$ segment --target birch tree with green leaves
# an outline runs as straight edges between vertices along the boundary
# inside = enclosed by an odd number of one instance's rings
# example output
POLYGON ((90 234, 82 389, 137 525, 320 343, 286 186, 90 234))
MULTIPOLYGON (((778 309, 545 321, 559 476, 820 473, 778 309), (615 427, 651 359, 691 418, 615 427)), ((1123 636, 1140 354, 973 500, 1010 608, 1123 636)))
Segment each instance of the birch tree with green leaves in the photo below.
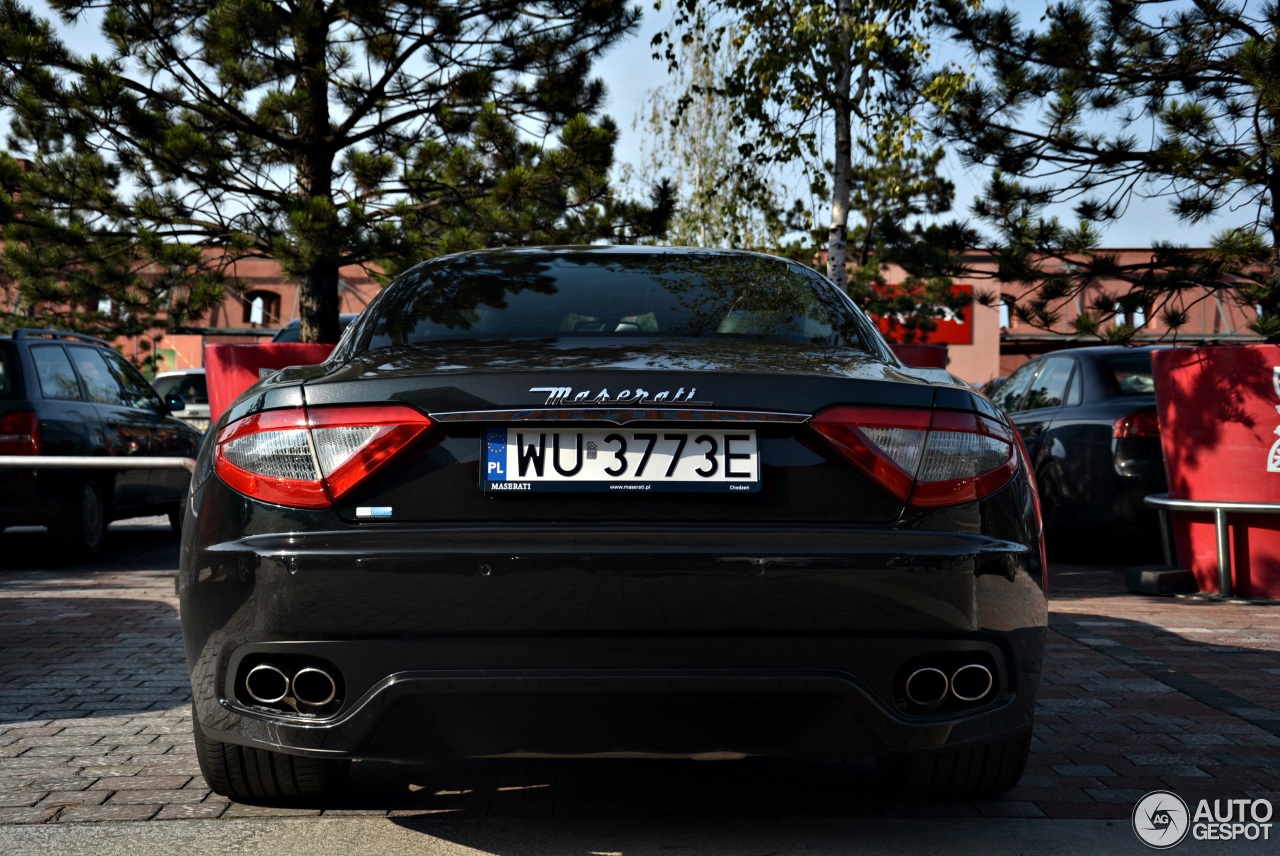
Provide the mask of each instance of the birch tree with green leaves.
POLYGON ((967 78, 955 68, 923 74, 930 59, 929 32, 934 22, 932 4, 926 0, 832 0, 674 0, 673 25, 654 42, 673 70, 688 62, 685 48, 704 52, 728 38, 737 51, 731 67, 713 86, 692 84, 692 95, 707 93, 730 103, 734 125, 743 140, 737 150, 744 161, 760 166, 799 164, 815 197, 830 200, 830 219, 826 236, 828 277, 843 287, 852 246, 857 262, 870 261, 881 248, 887 223, 901 236, 905 220, 916 214, 948 210, 952 187, 939 176, 936 148, 927 144, 922 123, 926 109, 944 109, 967 78))
POLYGON ((705 44, 702 33, 693 33, 693 38, 677 47, 679 60, 669 80, 662 86, 646 92, 633 128, 641 133, 641 162, 634 173, 644 187, 669 179, 675 192, 676 210, 664 240, 674 245, 755 249, 776 248, 787 230, 779 186, 764 166, 738 153, 747 140, 741 127, 734 121, 735 105, 715 92, 738 62, 740 50, 731 33, 724 34, 716 45, 705 44))

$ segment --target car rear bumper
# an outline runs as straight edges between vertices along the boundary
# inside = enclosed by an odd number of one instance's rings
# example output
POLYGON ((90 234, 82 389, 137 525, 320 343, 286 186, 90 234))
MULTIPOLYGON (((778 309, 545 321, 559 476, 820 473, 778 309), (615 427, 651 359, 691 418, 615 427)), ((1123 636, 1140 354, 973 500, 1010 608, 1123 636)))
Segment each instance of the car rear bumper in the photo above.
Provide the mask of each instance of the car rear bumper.
POLYGON ((311 641, 248 644, 235 647, 226 670, 209 674, 216 688, 196 693, 197 715, 206 733, 220 740, 307 755, 413 761, 445 757, 619 754, 689 756, 721 754, 839 757, 954 746, 1023 732, 1031 727, 1037 673, 1042 634, 1030 630, 1020 637, 952 639, 862 638, 543 638, 539 639, 311 641), (243 699, 235 677, 244 662, 290 663, 290 659, 335 669, 350 696, 336 715, 308 718, 266 710, 243 699), (985 702, 963 711, 952 709, 909 715, 893 699, 894 672, 906 661, 966 661, 973 656, 996 664, 998 690, 985 702), (556 668, 531 667, 537 662, 556 664, 556 668))
MULTIPOLYGON (((829 757, 950 746, 1024 732, 1030 727, 1047 618, 1038 558, 1013 542, 973 534, 825 527, 453 527, 354 526, 218 540, 215 530, 244 531, 256 528, 203 514, 188 527, 179 584, 197 716, 207 734, 220 740, 299 754, 409 761, 456 756, 729 753, 829 757), (245 694, 245 670, 260 663, 332 669, 340 698, 328 708, 300 711, 257 704, 245 694), (976 704, 903 705, 902 676, 924 664, 951 671, 976 657, 995 674, 993 691, 976 704)), ((270 532, 286 528, 281 521, 262 521, 270 532)))

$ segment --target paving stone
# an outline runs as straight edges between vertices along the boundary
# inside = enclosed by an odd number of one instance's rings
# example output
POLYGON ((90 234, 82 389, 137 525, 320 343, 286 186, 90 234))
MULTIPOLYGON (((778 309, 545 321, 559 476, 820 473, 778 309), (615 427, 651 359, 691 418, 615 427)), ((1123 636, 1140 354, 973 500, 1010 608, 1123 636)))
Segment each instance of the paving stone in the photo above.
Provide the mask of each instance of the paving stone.
POLYGON ((122 763, 113 765, 98 765, 82 767, 79 772, 82 776, 99 778, 116 777, 131 777, 136 776, 147 768, 140 764, 123 761, 122 763))
POLYGON ((110 821, 142 821, 151 819, 161 810, 161 804, 144 805, 140 804, 105 804, 97 806, 87 806, 67 809, 57 816, 57 822, 62 823, 110 821))
POLYGON ((242 818, 259 817, 297 817, 318 816, 322 813, 320 809, 291 808, 247 805, 232 802, 222 816, 230 818, 238 817, 242 818))
POLYGON ((1102 764, 1062 764, 1053 766, 1054 771, 1065 777, 1090 777, 1094 778, 1113 777, 1118 774, 1110 767, 1102 764))
POLYGON ((46 794, 38 804, 42 806, 66 806, 99 805, 106 801, 109 795, 107 792, 86 789, 78 791, 57 791, 46 794))
POLYGON ((1144 788, 1099 788, 1086 790, 1087 795, 1100 802, 1122 802, 1127 803, 1131 806, 1136 803, 1151 790, 1144 788))
POLYGON ((1261 755, 1245 755, 1220 753, 1213 753, 1212 759, 1220 764, 1237 767, 1259 767, 1267 769, 1275 769, 1280 768, 1280 761, 1261 755))
POLYGON ((990 802, 979 802, 976 807, 984 817, 1003 818, 1032 818, 1045 817, 1044 811, 1034 802, 1018 800, 990 802))
POLYGON ((200 803, 209 795, 207 788, 202 790, 166 789, 142 790, 119 790, 112 792, 106 802, 112 804, 163 803, 167 804, 188 803, 200 803))
POLYGON ((6 807, 0 806, 0 824, 29 824, 44 823, 54 816, 58 809, 54 807, 6 807))
POLYGON ((135 790, 178 790, 182 788, 189 782, 191 777, 185 776, 148 776, 139 775, 128 777, 103 778, 94 787, 116 790, 130 789, 135 790))
POLYGON ((172 820, 202 818, 218 818, 227 810, 229 804, 220 802, 210 803, 200 802, 202 803, 169 803, 164 805, 155 817, 156 820, 172 820))

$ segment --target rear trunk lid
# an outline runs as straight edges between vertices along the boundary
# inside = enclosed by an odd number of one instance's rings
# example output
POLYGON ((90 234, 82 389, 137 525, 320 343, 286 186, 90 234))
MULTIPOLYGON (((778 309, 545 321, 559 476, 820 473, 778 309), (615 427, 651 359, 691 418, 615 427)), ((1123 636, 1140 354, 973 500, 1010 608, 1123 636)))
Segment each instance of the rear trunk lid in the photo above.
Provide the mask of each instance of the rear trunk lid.
MULTIPOLYGON (((840 404, 928 411, 935 401, 935 384, 947 374, 897 368, 851 348, 744 340, 631 340, 551 339, 498 343, 452 342, 410 349, 370 351, 304 386, 308 408, 392 401, 410 405, 437 420, 429 436, 338 501, 338 512, 349 521, 381 525, 499 521, 508 524, 741 522, 883 524, 899 519, 904 503, 838 458, 806 423, 815 412, 840 404), (504 435, 549 469, 558 446, 564 470, 571 470, 594 442, 604 455, 616 450, 619 435, 638 449, 635 438, 657 437, 659 451, 681 445, 704 452, 731 432, 737 449, 758 450, 758 484, 749 489, 708 491, 698 480, 684 486, 667 484, 659 465, 648 489, 610 490, 607 485, 560 484, 554 489, 486 490, 487 444, 504 435)), ((705 471, 726 464, 722 455, 720 464, 699 462, 705 471)), ((640 461, 633 453, 628 465, 633 473, 640 461)))

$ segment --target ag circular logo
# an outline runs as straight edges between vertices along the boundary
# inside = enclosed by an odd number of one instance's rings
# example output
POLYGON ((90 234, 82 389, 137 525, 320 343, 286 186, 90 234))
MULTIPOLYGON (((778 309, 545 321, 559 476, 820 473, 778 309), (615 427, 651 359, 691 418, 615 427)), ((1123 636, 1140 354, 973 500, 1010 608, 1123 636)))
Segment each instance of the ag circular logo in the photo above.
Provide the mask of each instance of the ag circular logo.
POLYGON ((1186 836, 1190 827, 1190 818, 1187 804, 1174 793, 1167 791, 1154 791, 1147 794, 1136 804, 1132 817, 1133 830, 1143 843, 1155 849, 1168 849, 1180 843, 1186 836))

